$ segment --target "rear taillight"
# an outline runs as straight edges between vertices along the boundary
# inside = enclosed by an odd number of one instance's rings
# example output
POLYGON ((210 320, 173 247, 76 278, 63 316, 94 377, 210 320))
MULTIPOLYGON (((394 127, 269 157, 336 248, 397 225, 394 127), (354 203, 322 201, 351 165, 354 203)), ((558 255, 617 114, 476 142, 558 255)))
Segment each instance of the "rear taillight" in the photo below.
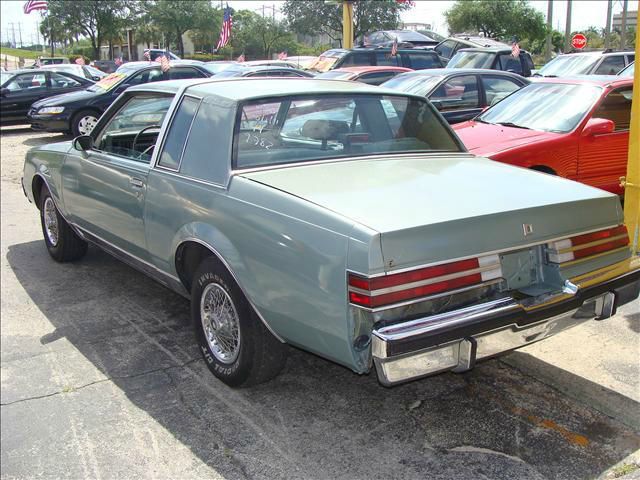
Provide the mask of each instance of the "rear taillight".
POLYGON ((370 278, 348 273, 348 290, 350 303, 363 307, 374 308, 390 305, 429 296, 478 284, 502 277, 500 261, 498 255, 489 255, 482 257, 469 259, 393 274, 370 278))
POLYGON ((547 254, 549 262, 558 264, 562 264, 580 259, 584 259, 625 247, 629 244, 629 239, 626 226, 622 225, 616 227, 576 236, 549 243, 547 245, 547 254))

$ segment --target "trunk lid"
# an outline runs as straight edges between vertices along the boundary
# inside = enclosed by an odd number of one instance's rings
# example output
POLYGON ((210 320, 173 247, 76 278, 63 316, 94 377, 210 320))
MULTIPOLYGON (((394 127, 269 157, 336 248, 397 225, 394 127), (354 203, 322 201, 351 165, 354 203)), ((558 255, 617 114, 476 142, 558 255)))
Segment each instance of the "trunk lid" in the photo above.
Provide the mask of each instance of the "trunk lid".
POLYGON ((622 222, 616 195, 572 181, 468 155, 440 155, 436 156, 420 156, 366 159, 290 167, 242 173, 242 176, 310 201, 379 232, 386 270, 406 268, 484 253, 521 247, 581 232, 607 227, 622 222), (533 231, 525 235, 524 224, 531 225, 533 231))

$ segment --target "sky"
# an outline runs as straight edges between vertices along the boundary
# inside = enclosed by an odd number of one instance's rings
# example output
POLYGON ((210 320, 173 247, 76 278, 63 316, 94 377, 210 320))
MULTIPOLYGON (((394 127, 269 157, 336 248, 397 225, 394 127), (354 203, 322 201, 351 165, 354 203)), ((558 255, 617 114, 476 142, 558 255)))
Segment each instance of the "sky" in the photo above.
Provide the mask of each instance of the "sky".
MULTIPOLYGON (((27 15, 23 13, 22 8, 25 2, 20 0, 0 0, 0 37, 3 42, 14 37, 19 44, 20 31, 22 35, 22 40, 25 45, 31 44, 36 38, 37 24, 40 20, 40 15, 37 11, 27 15)), ((444 35, 448 33, 443 13, 455 2, 448 0, 416 0, 416 6, 403 14, 402 20, 408 22, 418 22, 431 24, 433 30, 444 35)), ((606 21, 607 0, 573 0, 572 5, 572 31, 582 30, 592 26, 603 28, 606 21)), ((235 9, 248 9, 262 14, 264 5, 264 15, 271 15, 274 8, 278 17, 282 16, 279 12, 283 1, 228 0, 228 5, 235 9)), ((567 0, 554 0, 553 21, 554 27, 563 32, 565 28, 567 0)), ((545 18, 547 13, 547 0, 529 0, 532 6, 542 12, 545 18)), ((622 12, 622 0, 614 0, 613 14, 622 12)), ((635 2, 631 1, 628 9, 633 10, 635 2)))

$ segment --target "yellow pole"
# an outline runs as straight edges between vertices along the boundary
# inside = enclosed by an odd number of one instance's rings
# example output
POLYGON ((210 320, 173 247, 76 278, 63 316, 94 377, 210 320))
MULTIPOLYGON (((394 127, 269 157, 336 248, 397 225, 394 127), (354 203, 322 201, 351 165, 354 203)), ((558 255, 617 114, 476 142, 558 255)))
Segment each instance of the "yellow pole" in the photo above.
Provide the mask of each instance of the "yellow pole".
MULTIPOLYGON (((640 70, 637 65, 634 71, 634 80, 633 84, 634 96, 632 104, 628 159, 626 177, 623 182, 625 189, 624 214, 624 220, 629 232, 631 238, 633 251, 637 254, 640 252, 640 70)), ((640 58, 640 30, 636 28, 635 51, 635 59, 640 58)), ((640 10, 640 0, 639 0, 638 5, 640 10)))
POLYGON ((343 48, 348 49, 353 48, 353 6, 352 1, 348 0, 343 0, 343 39, 342 44, 343 48))

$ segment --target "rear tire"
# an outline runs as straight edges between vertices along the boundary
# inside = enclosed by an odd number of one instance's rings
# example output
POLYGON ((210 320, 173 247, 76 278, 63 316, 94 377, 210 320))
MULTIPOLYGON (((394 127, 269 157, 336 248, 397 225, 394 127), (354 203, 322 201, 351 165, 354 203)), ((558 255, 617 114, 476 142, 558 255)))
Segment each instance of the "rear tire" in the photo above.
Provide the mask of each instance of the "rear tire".
POLYGON ((75 137, 82 135, 88 135, 92 131, 100 116, 100 114, 93 110, 85 109, 77 113, 72 117, 71 124, 71 131, 75 137))
POLYGON ((44 239, 48 252, 55 261, 63 263, 80 259, 87 253, 88 244, 77 235, 60 214, 48 189, 44 185, 41 190, 40 201, 40 215, 41 223, 44 239))
POLYGON ((215 376, 228 385, 234 387, 244 387, 263 383, 277 376, 286 362, 286 347, 273 336, 258 317, 231 275, 214 257, 208 257, 202 261, 194 276, 191 292, 191 315, 195 330, 197 342, 209 369, 215 376))

